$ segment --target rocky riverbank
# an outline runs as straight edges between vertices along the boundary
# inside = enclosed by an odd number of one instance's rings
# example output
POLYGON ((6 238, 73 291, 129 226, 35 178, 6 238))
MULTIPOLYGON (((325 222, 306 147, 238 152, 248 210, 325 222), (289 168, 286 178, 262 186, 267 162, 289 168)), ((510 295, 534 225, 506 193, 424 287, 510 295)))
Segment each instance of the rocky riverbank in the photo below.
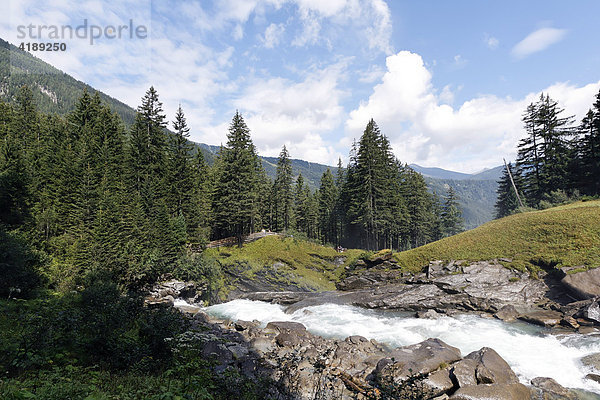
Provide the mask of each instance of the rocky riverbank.
MULTIPOLYGON (((203 287, 189 283, 170 281, 155 287, 147 300, 148 304, 174 303, 183 311, 192 316, 193 324, 189 337, 201 350, 204 357, 213 361, 216 374, 232 370, 256 380, 264 379, 273 384, 274 398, 321 399, 381 399, 388 398, 443 399, 571 399, 598 398, 566 389, 550 378, 538 377, 523 385, 508 364, 491 348, 486 347, 463 356, 459 350, 434 337, 420 343, 393 349, 381 343, 358 336, 351 336, 343 340, 327 339, 312 334, 301 324, 294 322, 272 322, 262 329, 258 322, 226 321, 211 318, 198 308, 175 300, 179 298, 191 303, 202 297, 203 287)), ((541 274, 535 279, 527 273, 506 268, 498 261, 469 263, 453 262, 431 262, 423 274, 405 276, 390 267, 390 260, 384 260, 359 274, 348 276, 338 284, 338 290, 331 292, 263 292, 241 293, 240 298, 283 304, 289 313, 311 306, 329 303, 354 305, 366 308, 414 312, 419 318, 438 318, 441 314, 472 313, 491 315, 508 323, 517 319, 551 328, 559 332, 595 333, 600 325, 600 308, 594 282, 600 270, 582 271, 571 275, 563 272, 541 274)), ((597 355, 581 360, 599 374, 590 373, 586 378, 600 382, 600 363, 597 355)))
POLYGON ((588 334, 596 330, 595 326, 600 326, 600 308, 597 297, 600 293, 594 285, 595 280, 600 278, 600 269, 567 274, 563 271, 541 272, 535 279, 527 272, 520 272, 505 267, 497 260, 471 263, 457 262, 444 263, 439 261, 430 263, 423 274, 413 275, 403 275, 391 265, 393 260, 387 260, 359 274, 348 276, 337 285, 339 291, 318 293, 310 292, 257 292, 240 294, 240 298, 264 301, 287 305, 290 312, 304 307, 328 303, 353 305, 366 308, 417 312, 417 316, 441 314, 453 315, 460 312, 489 314, 506 321, 519 319, 542 326, 571 330, 588 334))
POLYGON ((215 374, 230 370, 272 385, 273 398, 306 399, 470 399, 573 399, 586 398, 580 393, 564 388, 550 378, 539 377, 532 380, 526 385, 522 384, 508 364, 492 349, 487 347, 463 356, 458 349, 434 337, 413 345, 391 348, 382 343, 359 336, 351 336, 342 340, 326 339, 308 332, 302 324, 295 322, 270 322, 262 329, 257 322, 237 321, 226 321, 210 317, 197 307, 181 306, 182 310, 192 317, 192 328, 187 334, 190 342, 199 347, 204 358, 213 362, 215 374))

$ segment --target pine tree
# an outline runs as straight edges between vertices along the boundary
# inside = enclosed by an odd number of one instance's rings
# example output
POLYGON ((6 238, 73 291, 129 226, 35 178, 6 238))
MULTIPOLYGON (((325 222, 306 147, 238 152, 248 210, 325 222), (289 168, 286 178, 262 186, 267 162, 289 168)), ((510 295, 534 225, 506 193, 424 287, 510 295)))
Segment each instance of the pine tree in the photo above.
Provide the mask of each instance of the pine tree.
POLYGON ((455 193, 452 187, 448 187, 446 195, 443 203, 441 215, 442 231, 442 235, 445 237, 454 235, 464 230, 463 225, 462 213, 455 193))
POLYGON ((310 193, 307 194, 302 174, 300 173, 297 178, 295 187, 294 192, 294 206, 295 226, 298 231, 304 233, 308 235, 308 197, 310 193))
POLYGON ((334 211, 337 197, 337 192, 333 176, 329 168, 322 174, 320 186, 318 193, 318 210, 319 228, 321 239, 323 243, 334 243, 336 238, 335 228, 336 228, 334 211))
POLYGON ((583 120, 578 130, 581 137, 577 145, 578 155, 578 160, 576 169, 578 173, 578 186, 582 192, 591 195, 596 195, 600 194, 600 101, 600 91, 596 96, 596 100, 591 109, 583 120))
POLYGON ((174 134, 169 137, 169 148, 168 167, 169 171, 168 186, 170 191, 169 198, 170 211, 172 216, 182 216, 186 219, 190 219, 192 213, 191 206, 191 199, 193 183, 192 168, 192 154, 193 146, 189 139, 189 131, 184 113, 179 104, 173 124, 174 134))
POLYGON ((292 219, 293 203, 292 180, 292 167, 288 152, 285 145, 284 145, 278 159, 276 172, 276 176, 274 184, 275 216, 274 227, 276 231, 282 230, 287 231, 290 227, 292 219))
POLYGON ((236 111, 229 129, 228 142, 219 155, 220 159, 217 181, 217 185, 214 192, 213 203, 216 235, 220 237, 235 236, 238 240, 238 245, 242 245, 244 235, 250 234, 259 213, 259 182, 261 165, 250 137, 250 132, 240 113, 236 111))
POLYGON ((523 172, 523 192, 530 205, 537 206, 543 195, 558 189, 565 190, 569 188, 569 166, 571 162, 571 153, 569 149, 569 137, 573 134, 570 126, 573 117, 559 117, 564 110, 558 107, 558 103, 546 95, 542 94, 538 102, 528 106, 523 118, 527 137, 520 141, 518 146, 517 169, 523 172))

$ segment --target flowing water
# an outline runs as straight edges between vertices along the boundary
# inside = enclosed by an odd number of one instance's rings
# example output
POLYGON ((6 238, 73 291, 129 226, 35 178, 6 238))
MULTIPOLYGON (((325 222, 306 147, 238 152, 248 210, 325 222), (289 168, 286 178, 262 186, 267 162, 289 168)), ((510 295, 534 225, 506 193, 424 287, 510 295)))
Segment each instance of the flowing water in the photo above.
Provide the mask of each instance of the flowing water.
POLYGON ((249 300, 235 300, 230 302, 208 307, 204 310, 211 315, 232 320, 260 321, 263 326, 272 321, 296 321, 305 325, 310 332, 329 338, 344 338, 351 335, 359 335, 385 343, 393 347, 414 344, 429 338, 439 338, 445 342, 460 349, 464 356, 485 346, 493 348, 505 359, 523 382, 527 384, 533 377, 550 377, 566 387, 583 389, 600 394, 600 385, 583 377, 592 370, 582 365, 581 358, 587 355, 600 352, 600 336, 575 334, 553 335, 546 329, 521 322, 507 323, 498 320, 471 315, 451 317, 444 316, 438 319, 416 319, 405 313, 369 310, 352 306, 328 304, 307 307, 290 314, 284 313, 284 306, 249 300))

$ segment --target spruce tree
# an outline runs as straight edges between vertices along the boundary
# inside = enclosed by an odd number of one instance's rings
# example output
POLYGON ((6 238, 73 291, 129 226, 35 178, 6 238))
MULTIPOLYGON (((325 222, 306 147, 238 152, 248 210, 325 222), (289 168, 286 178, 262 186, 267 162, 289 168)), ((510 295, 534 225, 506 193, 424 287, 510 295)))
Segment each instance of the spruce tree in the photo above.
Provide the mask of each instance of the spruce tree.
POLYGON ((596 100, 593 105, 593 109, 589 110, 578 129, 581 137, 577 145, 578 153, 578 161, 576 169, 578 173, 578 185, 582 192, 591 195, 596 195, 600 194, 600 101, 600 91, 596 96, 596 100))
POLYGON ((250 131, 240 113, 236 112, 229 127, 228 140, 226 145, 219 154, 220 162, 218 166, 216 187, 214 191, 213 205, 215 220, 215 232, 217 237, 235 236, 240 246, 243 242, 243 236, 251 233, 256 219, 259 214, 259 179, 262 166, 250 137, 250 131))
POLYGON ((336 228, 334 210, 335 212, 335 204, 337 197, 337 192, 333 176, 329 168, 322 174, 320 186, 318 193, 318 210, 319 228, 321 239, 323 243, 334 243, 336 239, 336 235, 335 228, 336 228))
POLYGON ((174 134, 169 136, 169 155, 168 159, 169 165, 169 201, 171 215, 176 216, 183 216, 185 220, 190 218, 193 211, 191 209, 191 199, 193 183, 192 168, 192 156, 193 146, 189 139, 189 131, 184 113, 179 104, 173 123, 174 134))
POLYGON ((442 207, 441 217, 442 235, 445 237, 454 235, 464 230, 463 225, 462 212, 454 190, 452 187, 448 187, 442 207))
POLYGON ((288 152, 285 145, 284 145, 278 159, 276 171, 276 176, 274 184, 275 216, 274 226, 276 231, 282 230, 287 231, 290 227, 292 219, 293 205, 292 178, 292 167, 288 152))

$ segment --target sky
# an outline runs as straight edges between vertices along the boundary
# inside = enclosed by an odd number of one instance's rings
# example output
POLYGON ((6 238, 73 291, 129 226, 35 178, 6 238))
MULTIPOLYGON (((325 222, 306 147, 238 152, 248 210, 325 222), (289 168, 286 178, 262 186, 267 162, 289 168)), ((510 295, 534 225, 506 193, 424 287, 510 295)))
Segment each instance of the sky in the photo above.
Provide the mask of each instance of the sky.
POLYGON ((292 157, 335 166, 339 157, 346 163, 353 140, 358 140, 372 117, 389 140, 399 161, 471 173, 502 164, 502 159, 514 160, 518 140, 524 136, 521 117, 527 105, 546 92, 579 122, 600 90, 600 3, 596 0, 569 2, 560 1, 418 0, 303 0, 151 1, 3 0, 9 11, 0 13, 0 36, 14 44, 40 42, 66 42, 66 51, 32 53, 50 64, 135 108, 151 84, 158 92, 169 122, 180 104, 185 113, 193 141, 216 145, 226 143, 228 127, 236 110, 240 111, 251 131, 252 139, 261 155, 277 156, 285 144, 292 157), (63 26, 80 27, 79 36, 70 37, 63 26), (124 26, 120 37, 115 37, 119 26, 124 26))

